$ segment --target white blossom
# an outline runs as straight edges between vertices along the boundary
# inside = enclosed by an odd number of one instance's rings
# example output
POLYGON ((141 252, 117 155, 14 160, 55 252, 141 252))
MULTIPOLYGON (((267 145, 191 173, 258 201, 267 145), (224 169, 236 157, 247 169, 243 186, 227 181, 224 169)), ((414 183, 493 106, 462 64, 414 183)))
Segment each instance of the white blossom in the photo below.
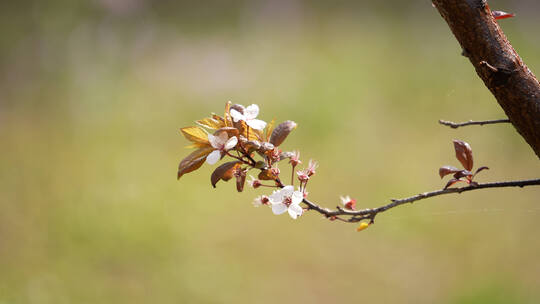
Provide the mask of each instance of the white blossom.
POLYGON ((207 163, 212 165, 216 163, 221 157, 222 153, 234 148, 238 144, 238 140, 236 136, 229 138, 227 132, 223 132, 216 136, 208 134, 208 139, 211 145, 215 150, 208 155, 206 159, 207 163))
POLYGON ((266 126, 266 122, 255 118, 259 115, 259 108, 257 104, 252 104, 245 109, 243 114, 238 111, 234 109, 230 109, 230 114, 235 122, 241 121, 245 121, 248 126, 254 129, 259 130, 263 130, 266 126))
POLYGON ((295 191, 293 186, 289 185, 279 190, 274 191, 269 197, 272 208, 273 213, 277 215, 283 213, 288 212, 291 218, 295 219, 303 213, 303 208, 299 205, 303 199, 303 194, 299 191, 295 191))

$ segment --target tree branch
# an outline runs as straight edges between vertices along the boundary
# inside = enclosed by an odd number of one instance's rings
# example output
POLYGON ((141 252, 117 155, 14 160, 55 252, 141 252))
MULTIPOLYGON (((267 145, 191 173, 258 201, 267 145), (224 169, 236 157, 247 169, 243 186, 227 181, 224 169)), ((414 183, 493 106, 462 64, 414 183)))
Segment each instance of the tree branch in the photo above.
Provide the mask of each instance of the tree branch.
POLYGON ((372 223, 376 215, 398 206, 408 203, 412 203, 416 201, 442 195, 454 193, 459 193, 476 190, 491 188, 516 187, 522 188, 526 186, 540 185, 540 179, 533 179, 527 180, 510 181, 487 183, 458 188, 451 188, 421 193, 410 197, 399 199, 391 199, 391 203, 376 208, 357 210, 350 210, 339 207, 339 206, 334 210, 322 207, 315 203, 305 199, 302 201, 308 206, 308 210, 313 210, 318 212, 331 219, 336 219, 352 223, 364 220, 368 220, 372 223), (344 219, 339 216, 347 216, 350 218, 344 219))
POLYGON ((540 159, 540 84, 535 75, 531 72, 511 45, 495 20, 485 0, 433 0, 433 3, 447 23, 463 49, 463 54, 469 58, 477 73, 502 107, 510 121, 540 159))
POLYGON ((472 125, 480 125, 491 124, 504 123, 508 123, 511 121, 508 119, 499 119, 495 120, 491 120, 477 121, 470 120, 466 122, 457 123, 449 121, 441 120, 439 120, 439 123, 443 125, 448 126, 455 129, 459 127, 467 126, 472 125))

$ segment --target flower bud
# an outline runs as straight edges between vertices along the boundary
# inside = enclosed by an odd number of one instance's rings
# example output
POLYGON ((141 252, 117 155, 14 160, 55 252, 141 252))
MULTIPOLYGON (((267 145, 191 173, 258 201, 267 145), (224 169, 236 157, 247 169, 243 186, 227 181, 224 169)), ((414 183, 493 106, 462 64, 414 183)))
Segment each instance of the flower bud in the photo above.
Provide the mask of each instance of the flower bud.
POLYGON ((300 152, 298 151, 293 151, 290 156, 290 160, 289 163, 294 167, 301 163, 300 159, 300 152))
POLYGON ((300 182, 307 182, 309 179, 309 177, 306 171, 307 170, 299 170, 301 171, 297 171, 298 178, 300 182))

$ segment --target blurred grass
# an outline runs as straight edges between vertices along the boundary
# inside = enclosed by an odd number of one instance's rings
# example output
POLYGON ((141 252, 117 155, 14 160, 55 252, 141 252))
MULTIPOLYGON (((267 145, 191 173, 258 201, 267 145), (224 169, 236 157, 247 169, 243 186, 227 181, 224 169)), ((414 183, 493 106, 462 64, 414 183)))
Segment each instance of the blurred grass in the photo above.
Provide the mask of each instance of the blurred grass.
MULTIPOLYGON (((211 303, 340 302, 365 301, 387 303, 538 303, 540 271, 538 235, 539 189, 500 189, 432 199, 379 215, 376 225, 359 234, 353 226, 328 222, 311 213, 296 221, 272 215, 269 210, 252 208, 250 202, 259 192, 235 193, 232 184, 220 184, 214 191, 209 184, 210 166, 175 181, 176 165, 188 152, 178 129, 211 112, 221 112, 225 101, 260 104, 262 119, 295 120, 299 126, 284 145, 285 149, 301 149, 303 159, 316 158, 320 163, 319 174, 310 183, 310 197, 330 207, 337 203, 340 193, 358 198, 360 207, 375 207, 390 199, 439 188, 445 183, 438 178, 437 167, 456 164, 450 139, 457 138, 468 141, 474 149, 476 164, 491 167, 479 177, 479 182, 538 177, 540 166, 532 151, 509 125, 452 129, 438 126, 437 119, 462 120, 500 118, 504 114, 474 73, 445 24, 429 5, 362 6, 341 2, 333 8, 325 4, 237 2, 226 8, 218 4, 212 9, 133 1, 68 2, 56 1, 49 4, 3 4, 2 19, 0 94, 0 139, 3 144, 0 162, 0 303, 178 303, 211 303)), ((524 17, 500 22, 514 45, 534 72, 540 71, 538 20, 519 10, 521 2, 504 6, 524 17)))

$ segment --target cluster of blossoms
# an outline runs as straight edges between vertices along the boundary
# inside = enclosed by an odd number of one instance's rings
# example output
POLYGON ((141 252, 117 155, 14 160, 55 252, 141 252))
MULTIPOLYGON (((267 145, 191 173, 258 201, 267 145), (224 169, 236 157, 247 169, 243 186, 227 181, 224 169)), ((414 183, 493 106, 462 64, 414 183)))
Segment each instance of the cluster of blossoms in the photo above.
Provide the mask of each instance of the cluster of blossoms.
MULTIPOLYGON (((211 175, 211 183, 214 188, 220 180, 227 181, 235 177, 237 191, 242 192, 249 172, 256 171, 256 178, 251 175, 247 182, 252 188, 269 187, 275 189, 271 194, 258 196, 253 202, 254 206, 269 206, 275 215, 288 213, 293 220, 302 215, 309 207, 301 207, 308 194, 306 190, 309 180, 316 172, 318 165, 315 161, 310 160, 306 168, 296 171, 297 166, 302 164, 299 151, 285 152, 279 148, 297 124, 289 120, 275 126, 274 121, 268 123, 257 118, 259 113, 259 107, 254 104, 247 107, 227 102, 223 116, 214 115, 196 122, 198 126, 185 127, 181 129, 182 134, 193 144, 189 147, 197 149, 181 161, 178 170, 178 178, 201 167, 205 162, 212 166, 228 156, 229 160, 218 166, 211 175), (284 184, 280 176, 281 172, 277 164, 286 159, 293 170, 290 179, 290 184, 284 184), (296 179, 299 183, 298 187, 293 186, 296 179)), ((345 209, 354 210, 356 201, 347 196, 341 198, 345 209)))

